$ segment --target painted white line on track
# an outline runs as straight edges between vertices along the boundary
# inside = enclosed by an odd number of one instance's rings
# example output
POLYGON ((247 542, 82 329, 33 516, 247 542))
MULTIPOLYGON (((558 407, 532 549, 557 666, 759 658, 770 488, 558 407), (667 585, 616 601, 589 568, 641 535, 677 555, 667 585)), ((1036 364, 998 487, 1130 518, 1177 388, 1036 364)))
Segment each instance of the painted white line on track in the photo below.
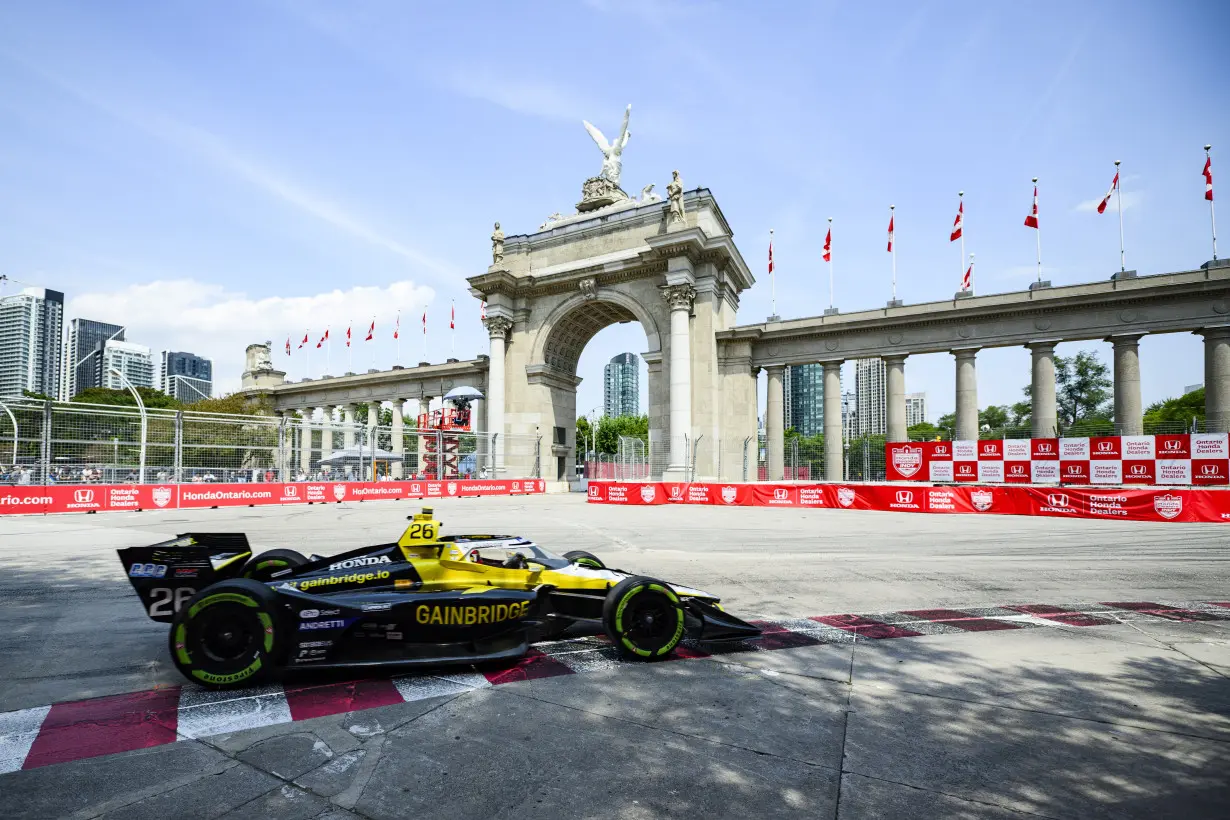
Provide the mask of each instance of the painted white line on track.
POLYGON ((44 706, 4 713, 0 713, 0 774, 20 770, 34 742, 38 736, 42 724, 52 706, 44 706))
POLYGON ((291 722, 292 718, 288 702, 281 685, 273 685, 246 689, 241 696, 222 690, 211 690, 188 684, 181 689, 178 716, 178 740, 190 739, 234 732, 266 726, 291 722))
POLYGON ((392 682, 405 702, 411 702, 429 698, 459 694, 473 690, 478 687, 467 682, 432 676, 407 676, 394 678, 392 682))
POLYGON ((467 690, 471 689, 486 688, 491 686, 490 682, 482 673, 466 673, 458 672, 456 673, 441 673, 436 676, 443 680, 453 682, 464 686, 467 690))

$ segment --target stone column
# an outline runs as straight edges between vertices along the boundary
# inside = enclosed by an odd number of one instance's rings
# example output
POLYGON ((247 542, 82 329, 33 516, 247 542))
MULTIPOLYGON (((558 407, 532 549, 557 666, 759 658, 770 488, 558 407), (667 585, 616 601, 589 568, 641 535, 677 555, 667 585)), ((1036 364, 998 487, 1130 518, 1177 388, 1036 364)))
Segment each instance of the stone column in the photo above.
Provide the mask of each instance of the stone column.
POLYGON ((490 351, 488 381, 489 386, 487 400, 488 430, 497 436, 493 455, 493 478, 499 477, 504 468, 505 440, 505 350, 506 338, 513 324, 509 319, 494 316, 485 320, 490 340, 490 351))
POLYGON ((324 406, 319 408, 322 417, 321 436, 321 455, 320 457, 322 461, 332 455, 333 447, 333 434, 334 430, 332 421, 331 408, 324 406))
POLYGON ((956 367, 955 414, 955 423, 954 440, 975 440, 979 438, 979 413, 977 392, 976 357, 978 350, 974 349, 960 349, 951 351, 955 358, 956 367))
MULTIPOLYGON (((415 433, 412 437, 412 446, 408 447, 408 455, 412 456, 409 462, 404 465, 403 474, 408 476, 420 474, 422 467, 422 436, 415 433)), ((412 427, 418 431, 418 417, 424 412, 422 399, 407 399, 406 403, 412 423, 412 427)))
POLYGON ((1031 401, 1032 405, 1031 435, 1035 438, 1054 438, 1057 434, 1056 381, 1054 363, 1054 341, 1043 341, 1027 344, 1032 353, 1031 401))
POLYGON ((372 401, 368 403, 367 425, 367 443, 365 447, 366 456, 363 463, 366 473, 366 480, 376 480, 375 466, 371 459, 374 448, 378 447, 377 434, 377 429, 382 408, 382 403, 378 401, 372 401))
POLYGON ((765 420, 766 441, 767 481, 782 481, 784 477, 784 365, 767 367, 767 396, 765 420))
MULTIPOLYGON (((343 445, 345 449, 353 453, 356 446, 356 426, 355 415, 356 405, 348 404, 341 406, 342 412, 343 434, 343 445)), ((344 468, 346 476, 353 478, 355 467, 347 464, 344 468)))
POLYGON ((1118 435, 1143 435, 1143 423, 1138 344, 1143 334, 1115 335, 1105 340, 1113 343, 1114 372, 1114 415, 1118 435))
POLYGON ((309 473, 311 465, 311 422, 310 417, 312 412, 310 408, 305 408, 301 411, 303 414, 301 422, 300 451, 300 470, 305 473, 309 473))
POLYGON ((689 462, 689 445, 691 434, 691 377, 690 366, 691 352, 689 328, 690 314, 695 294, 694 288, 689 284, 667 286, 662 293, 670 308, 669 413, 669 450, 670 454, 667 480, 680 480, 686 473, 689 462))
POLYGON ((886 369, 886 395, 887 441, 892 442, 906 441, 908 437, 906 422, 904 364, 908 354, 883 357, 886 369))
MULTIPOLYGON (((404 457, 403 431, 404 427, 404 402, 400 399, 394 399, 392 403, 391 450, 395 456, 404 457)), ((404 478, 403 462, 398 460, 391 463, 391 475, 396 479, 404 478)))
POLYGON ((829 481, 842 481, 844 477, 843 471, 844 451, 841 411, 842 396, 840 375, 842 362, 823 362, 824 379, 823 390, 823 416, 825 479, 829 481))
POLYGON ((1198 332, 1204 337, 1204 372, 1206 415, 1206 431, 1211 432, 1230 432, 1230 326, 1212 327, 1198 332))

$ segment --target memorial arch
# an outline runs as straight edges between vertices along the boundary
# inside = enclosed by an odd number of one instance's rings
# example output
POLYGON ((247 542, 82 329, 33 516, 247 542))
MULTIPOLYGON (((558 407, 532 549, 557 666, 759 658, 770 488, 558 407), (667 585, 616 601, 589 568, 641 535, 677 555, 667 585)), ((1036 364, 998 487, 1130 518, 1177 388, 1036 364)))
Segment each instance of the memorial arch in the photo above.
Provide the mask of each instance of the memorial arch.
MULTIPOLYGON (((734 243, 730 229, 709 190, 680 193, 684 218, 672 218, 670 202, 628 202, 549 223, 535 233, 502 237, 502 250, 486 273, 469 279, 473 295, 487 302, 487 324, 492 344, 489 378, 488 429, 514 437, 541 435, 542 475, 551 478, 574 476, 577 364, 582 350, 600 330, 615 323, 638 321, 646 335, 643 357, 648 365, 648 409, 651 442, 661 458, 657 465, 664 477, 681 476, 690 465, 688 444, 704 437, 715 443, 725 434, 755 435, 755 415, 744 413, 723 432, 721 375, 715 333, 733 328, 740 293, 754 282, 734 243)), ((697 448, 696 474, 716 477, 716 453, 697 448)), ((755 408, 755 383, 747 361, 742 404, 755 408)))

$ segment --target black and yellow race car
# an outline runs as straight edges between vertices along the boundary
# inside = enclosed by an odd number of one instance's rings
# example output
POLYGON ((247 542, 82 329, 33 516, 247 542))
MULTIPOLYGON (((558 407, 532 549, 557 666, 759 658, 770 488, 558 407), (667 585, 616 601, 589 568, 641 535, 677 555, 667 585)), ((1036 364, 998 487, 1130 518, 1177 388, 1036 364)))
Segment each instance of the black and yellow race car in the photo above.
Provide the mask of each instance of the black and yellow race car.
POLYGON ((722 611, 716 595, 607 567, 594 555, 577 550, 557 557, 524 537, 501 535, 440 535, 440 524, 425 507, 396 542, 369 546, 331 557, 307 556, 280 548, 254 556, 243 533, 189 533, 154 545, 118 550, 127 574, 152 620, 170 623, 169 647, 174 664, 190 680, 209 687, 248 686, 292 669, 408 665, 442 666, 514 659, 526 653, 532 643, 561 637, 568 629, 603 631, 626 657, 650 661, 668 656, 685 636, 701 642, 741 640, 760 635, 760 629, 722 611))

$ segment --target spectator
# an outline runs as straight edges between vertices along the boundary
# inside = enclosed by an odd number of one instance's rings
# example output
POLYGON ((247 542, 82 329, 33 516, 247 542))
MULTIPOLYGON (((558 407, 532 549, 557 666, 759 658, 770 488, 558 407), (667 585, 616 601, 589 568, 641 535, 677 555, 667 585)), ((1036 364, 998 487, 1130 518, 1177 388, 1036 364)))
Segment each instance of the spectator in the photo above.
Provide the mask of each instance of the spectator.
POLYGON ((21 485, 29 485, 31 482, 31 474, 29 469, 23 467, 18 471, 17 483, 21 485))

